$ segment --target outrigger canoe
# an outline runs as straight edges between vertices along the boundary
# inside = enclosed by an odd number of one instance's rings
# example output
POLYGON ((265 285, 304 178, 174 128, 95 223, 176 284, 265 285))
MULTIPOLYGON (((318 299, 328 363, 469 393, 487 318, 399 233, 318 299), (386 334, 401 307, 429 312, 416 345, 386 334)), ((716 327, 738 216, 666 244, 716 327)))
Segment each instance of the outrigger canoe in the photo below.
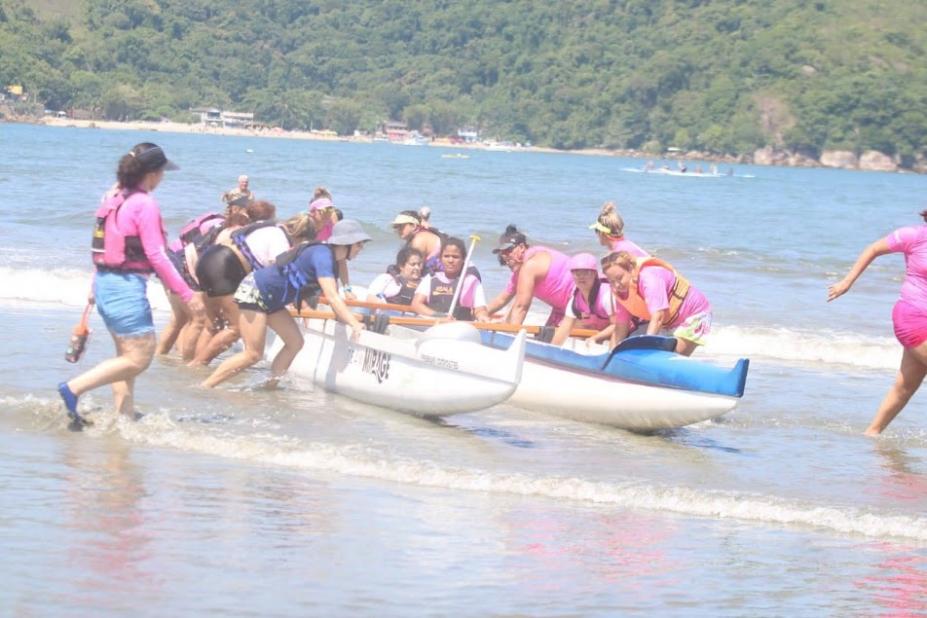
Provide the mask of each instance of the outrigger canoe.
MULTIPOLYGON (((476 329, 469 337, 461 338, 458 331, 442 335, 441 330, 419 332, 405 329, 400 337, 389 336, 390 326, 382 325, 386 332, 363 331, 357 341, 352 341, 345 325, 332 319, 301 319, 300 325, 304 338, 304 346, 291 365, 290 372, 296 378, 308 379, 323 389, 363 402, 423 417, 441 416, 485 409, 507 400, 515 391, 521 379, 526 341, 524 332, 512 337, 504 351, 482 345, 476 329)), ((281 343, 275 340, 270 353, 275 354, 281 343)))
MULTIPOLYGON (((605 424, 629 430, 642 432, 679 427, 718 417, 734 409, 744 392, 749 360, 740 358, 732 369, 674 353, 675 339, 668 337, 640 336, 626 339, 612 353, 590 354, 533 341, 528 341, 521 383, 509 402, 515 406, 581 421, 605 424)), ((481 331, 483 343, 499 349, 508 349, 515 341, 511 335, 489 331, 481 331)))

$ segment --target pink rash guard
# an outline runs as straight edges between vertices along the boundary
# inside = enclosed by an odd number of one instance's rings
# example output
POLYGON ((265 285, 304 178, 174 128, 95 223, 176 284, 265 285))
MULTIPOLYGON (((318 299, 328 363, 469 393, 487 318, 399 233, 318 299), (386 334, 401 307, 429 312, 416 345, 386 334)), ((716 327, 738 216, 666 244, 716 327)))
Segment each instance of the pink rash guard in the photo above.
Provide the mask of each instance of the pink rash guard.
POLYGON ((193 292, 174 267, 166 255, 166 234, 164 230, 159 206, 156 200, 148 193, 138 190, 127 198, 115 215, 115 223, 122 235, 128 237, 139 236, 148 264, 139 263, 140 269, 153 270, 166 286, 173 292, 177 294, 186 302, 192 298, 193 292))
MULTIPOLYGON (((561 314, 565 313, 571 302, 573 290, 575 285, 571 271, 569 270, 570 258, 561 252, 541 246, 532 246, 527 249, 524 255, 523 263, 527 262, 534 254, 545 252, 550 254, 550 264, 547 274, 543 280, 535 284, 533 295, 547 304, 561 314)), ((505 290, 507 294, 516 294, 519 272, 513 272, 505 290)))

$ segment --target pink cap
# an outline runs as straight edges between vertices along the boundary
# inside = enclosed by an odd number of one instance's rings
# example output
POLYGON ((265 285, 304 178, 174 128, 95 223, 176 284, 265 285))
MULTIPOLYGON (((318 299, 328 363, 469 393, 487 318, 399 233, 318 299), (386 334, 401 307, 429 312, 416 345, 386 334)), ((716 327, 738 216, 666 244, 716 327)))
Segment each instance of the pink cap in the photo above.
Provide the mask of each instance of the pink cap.
POLYGON ((580 253, 570 258, 569 264, 569 268, 571 271, 576 270, 587 270, 598 271, 598 261, 595 256, 589 253, 580 253))
POLYGON ((334 204, 329 198, 322 197, 313 201, 309 205, 309 211, 322 210, 328 208, 334 208, 334 204))

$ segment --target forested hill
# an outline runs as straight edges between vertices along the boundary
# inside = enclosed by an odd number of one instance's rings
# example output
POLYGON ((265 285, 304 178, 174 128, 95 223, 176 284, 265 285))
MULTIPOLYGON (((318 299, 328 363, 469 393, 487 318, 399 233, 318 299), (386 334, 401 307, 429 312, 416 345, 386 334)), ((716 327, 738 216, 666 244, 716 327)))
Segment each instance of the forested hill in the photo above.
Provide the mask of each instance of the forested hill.
POLYGON ((259 120, 289 128, 371 129, 387 117, 445 134, 468 124, 496 137, 559 147, 660 148, 670 146, 724 153, 746 153, 766 144, 815 155, 824 149, 879 150, 911 162, 927 149, 927 2, 907 0, 573 0, 567 2, 468 0, 371 1, 315 0, 0 0, 0 85, 21 84, 52 109, 91 108, 110 119, 186 117, 190 107, 208 106, 256 112, 259 120))

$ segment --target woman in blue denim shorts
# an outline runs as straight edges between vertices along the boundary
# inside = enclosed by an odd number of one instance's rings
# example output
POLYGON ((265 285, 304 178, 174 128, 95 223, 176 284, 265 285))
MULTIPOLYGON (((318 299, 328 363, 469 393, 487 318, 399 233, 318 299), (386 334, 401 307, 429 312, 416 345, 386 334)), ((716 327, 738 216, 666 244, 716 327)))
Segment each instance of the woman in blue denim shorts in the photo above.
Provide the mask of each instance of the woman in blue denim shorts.
POLYGON ((149 366, 155 350, 155 334, 151 311, 146 292, 148 274, 155 272, 170 290, 180 296, 194 315, 202 316, 204 310, 202 301, 189 287, 167 257, 165 249, 165 235, 158 204, 151 194, 163 178, 165 170, 177 169, 158 145, 142 142, 121 158, 117 171, 118 184, 105 195, 97 212, 92 251, 96 272, 94 278, 93 293, 97 308, 114 340, 117 356, 102 362, 85 373, 59 385, 58 390, 73 421, 80 424, 85 423, 77 410, 78 397, 85 392, 107 384, 112 384, 116 410, 121 414, 134 415, 134 379, 149 366))

